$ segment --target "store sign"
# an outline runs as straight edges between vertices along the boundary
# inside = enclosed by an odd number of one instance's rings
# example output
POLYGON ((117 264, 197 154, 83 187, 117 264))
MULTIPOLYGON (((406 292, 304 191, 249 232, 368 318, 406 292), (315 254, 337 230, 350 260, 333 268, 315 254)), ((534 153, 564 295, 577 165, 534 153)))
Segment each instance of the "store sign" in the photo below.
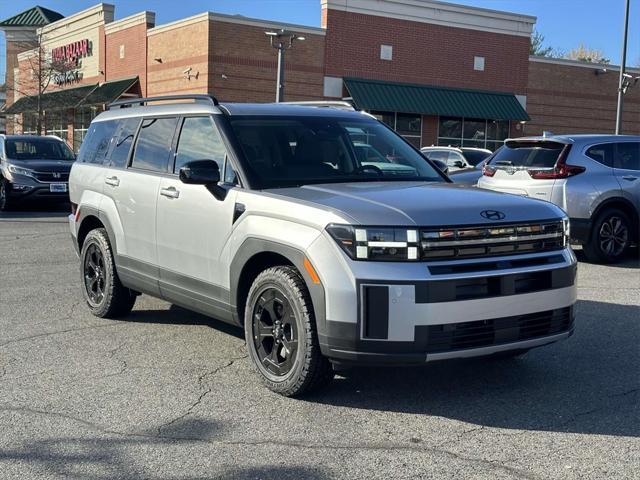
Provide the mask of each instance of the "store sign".
POLYGON ((81 66, 81 59, 92 55, 92 43, 87 39, 83 39, 78 41, 70 43, 66 45, 58 47, 52 49, 51 54, 53 63, 61 70, 53 75, 53 80, 56 85, 62 86, 78 82, 82 79, 83 74, 80 70, 81 66))

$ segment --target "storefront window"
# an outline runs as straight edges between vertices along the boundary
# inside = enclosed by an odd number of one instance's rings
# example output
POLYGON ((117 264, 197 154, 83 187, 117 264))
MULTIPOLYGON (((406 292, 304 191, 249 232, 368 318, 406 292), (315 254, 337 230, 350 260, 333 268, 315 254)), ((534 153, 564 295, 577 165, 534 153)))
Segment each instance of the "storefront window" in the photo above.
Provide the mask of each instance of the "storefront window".
POLYGON ((422 118, 420 114, 415 114, 388 112, 377 112, 375 111, 370 113, 387 125, 405 138, 406 140, 417 148, 420 148, 421 144, 422 124, 422 118))
POLYGON ((97 114, 97 109, 90 107, 83 108, 75 109, 74 122, 73 149, 75 153, 79 152, 81 144, 85 137, 91 122, 97 114))
POLYGON ((509 135, 509 121, 503 120, 490 120, 466 118, 448 117, 439 117, 439 126, 438 145, 464 147, 486 148, 493 151, 497 149, 509 135))
POLYGON ((37 114, 33 112, 24 112, 22 115, 22 134, 29 134, 33 135, 37 134, 37 114))
POLYGON ((45 116, 46 130, 46 135, 54 135, 62 139, 68 144, 68 119, 66 110, 52 110, 46 112, 45 116))

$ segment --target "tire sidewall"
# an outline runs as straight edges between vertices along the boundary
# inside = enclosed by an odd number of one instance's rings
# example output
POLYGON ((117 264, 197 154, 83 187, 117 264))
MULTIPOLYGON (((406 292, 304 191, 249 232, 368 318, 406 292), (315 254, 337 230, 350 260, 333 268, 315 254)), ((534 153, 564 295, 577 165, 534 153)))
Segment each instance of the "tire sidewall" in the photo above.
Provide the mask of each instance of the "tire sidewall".
POLYGON ((104 314, 108 310, 113 292, 113 264, 110 246, 104 237, 100 230, 92 230, 87 235, 83 243, 80 258, 80 270, 83 296, 88 306, 94 314, 99 316, 104 314), (104 260, 105 272, 105 282, 104 295, 101 303, 97 305, 92 302, 89 297, 87 291, 84 275, 85 262, 87 250, 92 245, 96 245, 101 252, 104 260))
POLYGON ((308 349, 307 340, 307 328, 302 320, 305 315, 302 306, 302 299, 290 287, 286 282, 280 281, 274 271, 267 271, 257 278, 250 290, 245 308, 245 337, 249 354, 254 366, 268 386, 275 390, 285 390, 296 383, 304 367, 304 358, 308 349), (253 340, 253 313, 256 301, 263 292, 270 288, 274 288, 284 295, 289 302, 294 312, 298 337, 298 346, 293 368, 285 376, 279 377, 265 370, 262 366, 253 340))
POLYGON ((7 182, 5 179, 0 179, 0 190, 2 193, 0 193, 0 209, 1 211, 5 211, 9 209, 9 198, 8 196, 9 194, 7 182), (3 192, 4 195, 2 195, 3 192))

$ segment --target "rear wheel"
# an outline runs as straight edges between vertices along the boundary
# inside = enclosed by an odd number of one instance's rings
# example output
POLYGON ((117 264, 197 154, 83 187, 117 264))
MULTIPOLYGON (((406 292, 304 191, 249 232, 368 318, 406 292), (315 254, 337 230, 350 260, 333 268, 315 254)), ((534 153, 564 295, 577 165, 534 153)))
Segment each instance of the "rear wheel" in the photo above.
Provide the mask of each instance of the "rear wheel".
POLYGON ((116 318, 127 315, 133 308, 136 298, 135 293, 121 284, 116 271, 113 253, 105 229, 99 228, 89 232, 84 241, 81 252, 81 274, 83 287, 82 292, 87 304, 93 315, 104 318, 116 318))
POLYGON ((263 382, 270 389, 285 396, 297 396, 320 388, 330 382, 334 374, 331 364, 320 352, 316 331, 315 320, 310 296, 303 279, 293 267, 285 266, 276 266, 268 269, 259 274, 250 289, 245 309, 245 335, 250 357, 263 382))
POLYGON ((583 251, 588 260, 595 263, 614 263, 620 261, 625 255, 630 245, 631 239, 631 223, 628 216, 621 210, 613 208, 607 208, 597 218, 593 225, 589 240, 583 247, 583 251))
POLYGON ((6 179, 0 179, 0 211, 7 211, 10 209, 9 190, 9 184, 6 179))

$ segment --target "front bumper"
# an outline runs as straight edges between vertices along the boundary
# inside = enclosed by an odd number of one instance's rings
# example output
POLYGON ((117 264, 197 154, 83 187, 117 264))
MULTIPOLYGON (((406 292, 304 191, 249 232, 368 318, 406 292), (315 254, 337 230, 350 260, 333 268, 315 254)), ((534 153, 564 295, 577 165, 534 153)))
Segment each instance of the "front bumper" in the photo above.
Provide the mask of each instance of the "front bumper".
POLYGON ((69 193, 68 182, 63 181, 57 182, 52 182, 60 185, 65 184, 65 192, 52 192, 50 187, 51 183, 46 183, 40 182, 30 177, 19 175, 13 175, 9 186, 8 195, 10 199, 18 201, 35 201, 39 200, 58 201, 69 201, 69 193))
POLYGON ((577 299, 576 276, 576 258, 570 248, 543 253, 453 261, 409 263, 375 262, 352 262, 342 255, 344 268, 336 268, 336 253, 319 241, 309 251, 315 265, 319 266, 326 299, 326 318, 318 320, 318 335, 322 353, 336 363, 377 364, 423 364, 430 361, 488 355, 500 352, 533 348, 567 338, 574 332, 574 305, 577 299), (324 270, 325 264, 333 267, 324 270))

